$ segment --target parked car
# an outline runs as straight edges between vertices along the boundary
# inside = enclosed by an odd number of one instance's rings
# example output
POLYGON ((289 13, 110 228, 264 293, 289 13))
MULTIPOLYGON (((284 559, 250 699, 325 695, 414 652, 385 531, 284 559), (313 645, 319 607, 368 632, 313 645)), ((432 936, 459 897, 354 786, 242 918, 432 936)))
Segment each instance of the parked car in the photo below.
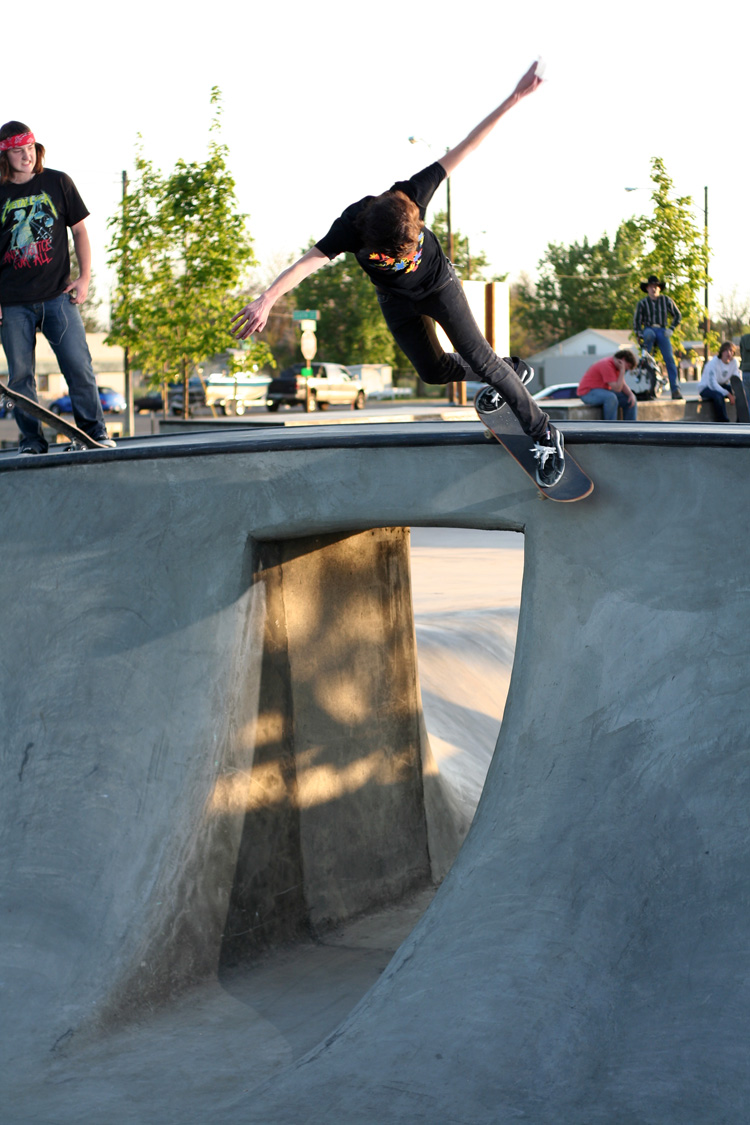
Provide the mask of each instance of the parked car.
POLYGON ((312 376, 302 376, 303 365, 299 363, 282 371, 279 377, 272 380, 267 389, 266 406, 269 411, 277 411, 281 405, 301 405, 303 410, 312 411, 326 408, 330 405, 347 405, 354 409, 364 408, 367 395, 364 385, 360 380, 353 378, 347 368, 339 364, 320 362, 312 364, 312 376))
MULTIPOLYGON (((98 387, 102 408, 105 413, 120 413, 126 410, 127 404, 123 395, 114 389, 106 387, 98 387)), ((49 404, 48 409, 58 415, 72 413, 72 404, 69 394, 65 394, 49 404)))
POLYGON ((573 399, 578 397, 577 392, 578 382, 568 383, 555 384, 544 388, 533 395, 533 398, 538 401, 542 401, 558 399, 573 399))
MULTIPOLYGON (((161 391, 150 391, 134 400, 134 410, 138 413, 148 411, 159 411, 163 409, 163 397, 161 391)), ((205 405, 206 400, 204 387, 198 375, 190 377, 188 387, 189 407, 205 405)), ((184 397, 184 392, 182 383, 168 385, 168 407, 172 413, 181 413, 183 409, 184 397)))
POLYGON ((163 395, 159 392, 150 392, 146 394, 134 399, 134 411, 137 413, 152 411, 159 411, 163 409, 163 395))
MULTIPOLYGON (((204 381, 196 374, 188 379, 188 405, 190 410, 198 406, 206 406, 206 393, 204 381)), ((176 415, 184 414, 184 388, 182 382, 168 386, 168 404, 170 412, 176 415)))

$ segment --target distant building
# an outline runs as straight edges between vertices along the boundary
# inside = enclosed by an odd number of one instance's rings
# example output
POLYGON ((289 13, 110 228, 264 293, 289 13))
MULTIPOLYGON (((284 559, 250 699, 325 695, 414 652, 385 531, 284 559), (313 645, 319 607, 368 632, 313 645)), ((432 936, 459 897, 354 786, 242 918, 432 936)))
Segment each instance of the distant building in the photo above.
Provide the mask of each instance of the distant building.
MULTIPOLYGON (((124 353, 121 347, 105 345, 106 331, 96 333, 87 333, 87 342, 92 356, 93 366, 99 386, 107 386, 124 394, 124 353)), ((41 398, 56 398, 67 392, 67 386, 61 373, 53 351, 47 340, 41 333, 37 333, 36 350, 36 375, 38 391, 41 398)), ((0 374, 5 381, 8 373, 7 360, 4 352, 0 347, 0 374)))
POLYGON ((527 358, 536 371, 536 378, 531 387, 532 392, 558 383, 578 382, 589 367, 598 360, 611 355, 623 348, 631 348, 635 354, 640 354, 630 329, 593 329, 589 328, 527 358))

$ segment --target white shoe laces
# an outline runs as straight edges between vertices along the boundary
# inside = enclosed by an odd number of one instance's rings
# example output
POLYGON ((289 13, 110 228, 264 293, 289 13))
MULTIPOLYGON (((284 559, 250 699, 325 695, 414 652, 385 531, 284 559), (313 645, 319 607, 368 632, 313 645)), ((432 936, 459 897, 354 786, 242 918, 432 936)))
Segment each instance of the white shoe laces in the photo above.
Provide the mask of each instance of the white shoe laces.
POLYGON ((539 463, 540 468, 544 468, 548 459, 556 454, 556 448, 551 445, 541 444, 538 440, 530 450, 539 463))

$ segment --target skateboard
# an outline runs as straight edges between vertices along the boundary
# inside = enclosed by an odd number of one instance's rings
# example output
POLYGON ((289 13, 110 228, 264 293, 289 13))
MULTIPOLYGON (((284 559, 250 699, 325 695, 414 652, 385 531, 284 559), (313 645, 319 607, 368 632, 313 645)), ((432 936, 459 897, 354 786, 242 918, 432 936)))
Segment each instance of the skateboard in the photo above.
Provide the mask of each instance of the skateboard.
POLYGON ((594 485, 569 452, 565 449, 565 467, 562 477, 553 487, 547 488, 540 486, 536 479, 536 461, 533 455, 533 440, 523 430, 508 405, 504 403, 494 410, 484 411, 479 407, 479 400, 484 393, 484 389, 477 394, 474 403, 478 416, 487 428, 487 437, 493 436, 510 454, 533 482, 542 496, 560 502, 574 502, 585 498, 593 491, 594 485))
POLYGON ((39 404, 39 403, 12 389, 0 381, 0 393, 13 402, 19 409, 51 427, 58 432, 63 434, 91 449, 103 449, 107 447, 91 437, 72 423, 68 422, 39 404))
POLYGON ((737 422, 742 423, 750 423, 750 410, 743 378, 733 374, 730 379, 731 388, 735 398, 735 402, 737 422))

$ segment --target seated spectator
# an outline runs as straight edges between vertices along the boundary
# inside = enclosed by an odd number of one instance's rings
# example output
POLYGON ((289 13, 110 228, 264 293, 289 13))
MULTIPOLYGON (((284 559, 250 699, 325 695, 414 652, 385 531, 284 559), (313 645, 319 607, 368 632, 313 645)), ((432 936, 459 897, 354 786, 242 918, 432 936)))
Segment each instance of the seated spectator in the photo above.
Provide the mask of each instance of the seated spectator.
POLYGON ((598 361, 587 370, 577 389, 578 396, 588 405, 600 405, 602 409, 603 419, 607 421, 617 420, 618 410, 621 406, 624 420, 628 421, 637 419, 637 405, 635 395, 625 381, 625 374, 636 366, 635 356, 628 348, 617 352, 611 357, 598 361))
POLYGON ((722 422, 729 422, 725 399, 728 397, 731 403, 736 402, 730 388, 730 380, 732 375, 739 375, 739 369, 734 355, 735 349, 733 344, 727 341, 722 344, 718 355, 710 359, 704 366, 700 382, 696 385, 696 389, 703 401, 713 401, 716 420, 722 422))

